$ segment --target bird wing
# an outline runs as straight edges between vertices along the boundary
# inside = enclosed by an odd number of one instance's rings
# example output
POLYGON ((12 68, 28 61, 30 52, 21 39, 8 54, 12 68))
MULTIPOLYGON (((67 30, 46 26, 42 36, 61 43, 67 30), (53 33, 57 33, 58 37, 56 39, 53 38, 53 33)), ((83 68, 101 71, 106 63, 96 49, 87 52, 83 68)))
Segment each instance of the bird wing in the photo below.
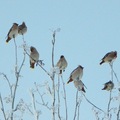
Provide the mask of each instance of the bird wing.
POLYGON ((7 35, 8 37, 10 33, 11 32, 13 27, 11 27, 7 35))
POLYGON ((76 70, 77 68, 78 70, 78 67, 72 71, 70 75, 71 77, 72 75, 76 70))
POLYGON ((101 60, 103 60, 112 52, 110 52, 106 54, 101 60))

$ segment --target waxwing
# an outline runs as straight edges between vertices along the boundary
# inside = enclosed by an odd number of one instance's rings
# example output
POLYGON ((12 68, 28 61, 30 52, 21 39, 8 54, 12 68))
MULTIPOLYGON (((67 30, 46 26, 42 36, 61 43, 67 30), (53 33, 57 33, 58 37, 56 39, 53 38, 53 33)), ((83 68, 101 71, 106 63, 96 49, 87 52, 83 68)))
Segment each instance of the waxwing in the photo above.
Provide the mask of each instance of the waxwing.
POLYGON ((17 23, 13 23, 13 25, 9 31, 7 35, 7 38, 6 43, 7 43, 13 38, 15 38, 18 34, 18 24, 17 23))

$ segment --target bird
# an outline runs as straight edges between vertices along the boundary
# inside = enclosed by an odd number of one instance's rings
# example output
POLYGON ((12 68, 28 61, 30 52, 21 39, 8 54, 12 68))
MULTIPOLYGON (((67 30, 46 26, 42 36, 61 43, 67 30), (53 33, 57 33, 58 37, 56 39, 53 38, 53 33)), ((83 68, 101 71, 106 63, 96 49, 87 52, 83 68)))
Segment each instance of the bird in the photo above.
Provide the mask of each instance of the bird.
POLYGON ((77 91, 81 91, 86 92, 84 88, 85 85, 84 84, 81 80, 74 80, 74 83, 75 87, 79 90, 77 91))
POLYGON ((84 66, 83 68, 80 64, 78 67, 71 72, 69 79, 67 83, 67 84, 73 81, 74 80, 80 80, 82 78, 83 74, 83 70, 84 66))
POLYGON ((101 90, 107 90, 108 91, 113 89, 114 85, 115 84, 111 81, 108 81, 110 82, 107 82, 104 84, 104 88, 101 90))
POLYGON ((110 63, 117 58, 117 51, 110 51, 112 52, 108 52, 101 60, 102 60, 100 63, 101 66, 102 64, 107 62, 110 63))
POLYGON ((7 35, 7 38, 6 43, 8 43, 11 39, 16 37, 18 34, 18 24, 17 23, 13 23, 13 25, 10 29, 7 35))
POLYGON ((39 59, 39 54, 35 47, 31 46, 30 49, 31 53, 30 54, 30 68, 33 68, 34 69, 35 62, 36 64, 39 59))
POLYGON ((22 24, 18 26, 18 34, 23 35, 27 32, 27 27, 25 23, 26 22, 22 22, 22 24))
POLYGON ((61 55, 59 60, 56 65, 59 69, 60 71, 60 73, 61 75, 63 70, 64 72, 68 64, 64 56, 62 55, 61 55))

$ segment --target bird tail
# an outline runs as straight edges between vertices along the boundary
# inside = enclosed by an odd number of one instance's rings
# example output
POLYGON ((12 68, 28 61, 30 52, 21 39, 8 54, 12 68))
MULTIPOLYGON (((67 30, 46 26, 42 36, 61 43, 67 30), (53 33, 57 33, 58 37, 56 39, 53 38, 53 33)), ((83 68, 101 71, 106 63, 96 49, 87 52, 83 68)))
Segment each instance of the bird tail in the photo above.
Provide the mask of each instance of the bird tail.
POLYGON ((30 62, 30 68, 31 68, 35 69, 34 68, 35 63, 30 62))
POLYGON ((9 36, 6 41, 7 44, 11 39, 9 36))
POLYGON ((101 90, 106 90, 106 87, 105 87, 101 90))
POLYGON ((101 61, 100 64, 101 65, 105 62, 103 61, 101 61))
POLYGON ((67 83, 68 84, 74 80, 72 79, 71 77, 67 83))
POLYGON ((85 87, 82 87, 82 91, 85 92, 86 92, 84 88, 85 87))
POLYGON ((62 70, 61 69, 59 74, 62 74, 62 70))

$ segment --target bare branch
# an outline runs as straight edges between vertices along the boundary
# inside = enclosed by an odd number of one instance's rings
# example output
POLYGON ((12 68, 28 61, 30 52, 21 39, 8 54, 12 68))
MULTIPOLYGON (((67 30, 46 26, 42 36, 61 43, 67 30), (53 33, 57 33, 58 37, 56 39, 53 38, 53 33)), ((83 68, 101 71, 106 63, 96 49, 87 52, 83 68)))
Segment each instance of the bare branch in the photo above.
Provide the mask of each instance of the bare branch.
POLYGON ((24 103, 28 111, 33 115, 34 115, 34 114, 28 105, 24 103))
POLYGON ((96 108, 104 113, 106 113, 104 111, 95 105, 90 101, 89 102, 89 98, 88 100, 87 98, 84 93, 83 95, 87 102, 96 108))
POLYGON ((79 101, 77 114, 77 120, 79 120, 80 114, 80 105, 82 104, 79 104, 83 101, 79 98, 79 101))
POLYGON ((2 97, 0 92, 0 96, 1 108, 2 112, 5 120, 7 120, 6 115, 4 109, 4 107, 2 97))
POLYGON ((107 111, 108 115, 109 118, 110 114, 110 112, 109 114, 110 110, 110 106, 112 98, 112 91, 110 91, 109 99, 107 111))
POLYGON ((53 36, 52 45, 53 45, 52 50, 52 66, 54 69, 54 49, 56 38, 55 40, 56 35, 56 31, 53 32, 53 36))
POLYGON ((67 103, 67 99, 66 94, 65 83, 63 79, 63 76, 61 76, 63 87, 64 95, 63 99, 64 97, 65 105, 66 116, 66 120, 68 120, 68 111, 67 108, 68 110, 67 103))
POLYGON ((117 120, 120 120, 119 116, 120 114, 120 103, 119 105, 117 115, 117 120))
POLYGON ((12 98, 12 85, 11 85, 9 80, 6 74, 2 73, 0 73, 0 75, 4 75, 3 76, 7 81, 10 91, 10 94, 12 98))
MULTIPOLYGON (((53 77, 52 82, 52 87, 53 93, 53 97, 52 110, 52 119, 55 120, 55 83, 54 79, 55 77, 55 73, 53 71, 52 79, 53 77)), ((52 66, 54 69, 54 49, 55 45, 54 47, 55 43, 55 39, 56 41, 55 37, 56 33, 54 30, 53 35, 53 37, 52 46, 53 44, 52 49, 52 66)))
POLYGON ((60 111, 60 93, 59 95, 60 89, 60 79, 58 74, 58 88, 57 92, 58 98, 58 116, 59 120, 61 120, 60 111))
POLYGON ((43 96, 46 94, 41 94, 39 90, 37 84, 36 86, 36 82, 35 84, 36 90, 38 93, 41 99, 42 103, 39 103, 37 100, 36 102, 41 105, 45 106, 48 110, 52 110, 51 109, 48 105, 48 103, 45 103, 43 96))
POLYGON ((31 97, 32 95, 32 101, 34 113, 35 119, 36 120, 40 119, 39 118, 40 113, 41 112, 37 111, 35 101, 34 93, 31 91, 30 90, 31 97))
POLYGON ((14 39, 15 51, 15 74, 17 78, 18 75, 17 70, 18 66, 18 62, 17 49, 17 45, 15 39, 14 37, 14 39))
POLYGON ((26 57, 26 55, 27 54, 23 53, 24 57, 23 55, 23 59, 20 67, 18 71, 18 75, 20 76, 20 71, 21 73, 22 68, 24 65, 26 57))
POLYGON ((75 120, 77 112, 78 104, 79 104, 78 101, 78 91, 77 89, 76 96, 76 103, 74 116, 73 120, 75 120))
POLYGON ((119 80, 116 73, 115 72, 113 68, 113 63, 111 64, 109 64, 111 68, 112 72, 112 75, 113 73, 116 79, 118 83, 119 81, 119 80))
POLYGON ((111 80, 113 83, 113 63, 108 64, 110 65, 111 69, 111 80))
MULTIPOLYGON (((25 61, 25 53, 23 59, 23 60, 19 69, 18 71, 18 57, 17 53, 18 53, 17 49, 17 45, 14 37, 15 52, 15 61, 16 59, 15 64, 15 72, 16 80, 15 85, 12 96, 12 107, 11 105, 12 109, 12 111, 16 108, 14 107, 15 103, 15 100, 17 88, 20 75, 20 73, 25 61)), ((13 120, 13 112, 11 112, 11 120, 13 120)))

